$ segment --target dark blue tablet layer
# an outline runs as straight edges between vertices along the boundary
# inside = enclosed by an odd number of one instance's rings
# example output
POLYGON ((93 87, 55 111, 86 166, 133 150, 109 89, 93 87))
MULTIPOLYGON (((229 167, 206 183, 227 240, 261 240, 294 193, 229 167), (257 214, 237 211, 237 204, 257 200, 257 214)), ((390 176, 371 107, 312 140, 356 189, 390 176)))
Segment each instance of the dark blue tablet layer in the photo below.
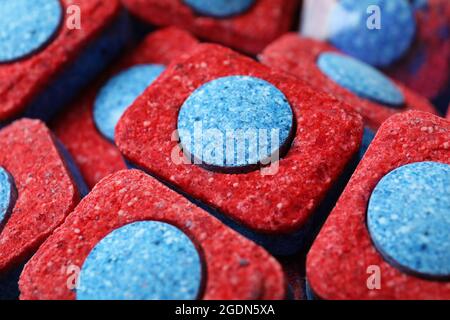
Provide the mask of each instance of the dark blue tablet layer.
POLYGON ((383 104, 393 107, 402 107, 404 103, 404 97, 402 93, 392 81, 377 70, 369 65, 350 57, 335 53, 327 52, 320 55, 317 63, 320 70, 326 75, 341 86, 361 97, 383 104))
POLYGON ((17 196, 16 190, 13 179, 7 171, 2 167, 0 167, 0 232, 5 222, 14 207, 17 196))
POLYGON ((199 297, 201 288, 202 268, 200 257, 195 246, 183 232, 174 226, 162 222, 152 221, 142 221, 127 225, 112 232, 100 241, 89 254, 81 269, 76 295, 77 300, 192 300, 199 297))
POLYGON ((329 16, 329 26, 330 40, 336 47, 353 56, 374 66, 388 66, 406 54, 412 43, 415 35, 416 25, 412 6, 405 0, 339 0, 329 16))
POLYGON ((63 10, 59 0, 0 0, 0 63, 10 62, 27 56, 42 48, 52 39, 57 32, 61 23, 63 15, 63 10))
POLYGON ((183 0, 185 4, 192 8, 195 12, 202 15, 220 18, 224 18, 241 14, 245 12, 254 4, 255 0, 183 0))
POLYGON ((95 101, 93 114, 95 123, 100 132, 108 139, 114 141, 114 134, 116 125, 123 114, 139 95, 143 93, 148 86, 165 70, 165 66, 153 64, 146 64, 144 65, 137 65, 119 73, 108 81, 102 88, 98 94, 95 101))
POLYGON ((228 76, 208 82, 193 92, 189 98, 185 101, 178 115, 178 127, 181 144, 185 153, 193 158, 195 162, 213 170, 228 172, 238 172, 255 167, 260 164, 268 164, 270 159, 275 160, 289 148, 294 124, 292 109, 283 93, 270 83, 258 78, 246 76, 228 76))
POLYGON ((428 278, 450 278, 450 165, 434 162, 420 162, 403 166, 391 172, 382 178, 372 193, 369 203, 367 217, 368 228, 374 244, 386 259, 394 265, 406 271, 428 278))
POLYGON ((73 158, 73 157, 64 145, 57 137, 53 137, 58 150, 63 159, 65 164, 69 170, 72 178, 76 185, 79 194, 81 198, 84 198, 90 191, 80 171, 73 158))
POLYGON ((360 149, 358 153, 358 157, 360 161, 364 156, 370 145, 375 137, 375 133, 370 129, 366 127, 365 127, 362 141, 360 149))
POLYGON ((0 274, 0 301, 5 300, 19 300, 20 292, 18 282, 19 284, 19 279, 21 274, 23 270, 24 264, 21 265, 10 270, 5 273, 0 274))

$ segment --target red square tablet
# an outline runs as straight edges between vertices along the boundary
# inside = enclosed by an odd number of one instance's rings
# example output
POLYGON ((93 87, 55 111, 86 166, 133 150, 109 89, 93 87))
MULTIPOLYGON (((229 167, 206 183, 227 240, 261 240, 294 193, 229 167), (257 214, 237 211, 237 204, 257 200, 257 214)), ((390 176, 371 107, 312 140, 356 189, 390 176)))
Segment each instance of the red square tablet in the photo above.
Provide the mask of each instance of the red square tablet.
MULTIPOLYGON (((302 239, 310 226, 315 210, 336 182, 359 148, 362 135, 362 123, 360 118, 350 107, 327 95, 316 91, 293 77, 271 69, 221 46, 205 44, 196 47, 188 56, 176 60, 134 103, 122 117, 116 129, 116 142, 120 150, 129 161, 170 184, 192 197, 219 211, 219 216, 252 238, 271 238, 269 242, 281 237, 295 233, 302 239), (293 141, 286 155, 279 161, 274 163, 277 169, 275 174, 264 174, 258 170, 237 174, 227 174, 209 170, 194 164, 176 163, 171 156, 182 153, 176 135, 178 115, 181 107, 197 88, 213 80, 235 75, 256 77, 263 80, 275 87, 284 94, 292 109, 295 125, 293 141)), ((287 253, 298 250, 300 240, 283 242, 287 253)))
POLYGON ((17 198, 8 217, 0 225, 0 249, 0 275, 19 265, 32 255, 39 246, 64 220, 69 212, 73 210, 80 198, 77 189, 63 157, 51 133, 44 124, 36 120, 22 119, 0 130, 0 149, 4 151, 0 155, 0 166, 6 170, 12 178, 17 192, 17 198))
POLYGON ((69 216, 64 223, 40 248, 24 269, 20 281, 21 299, 75 299, 77 294, 69 286, 75 270, 84 267, 83 262, 97 243, 112 231, 132 223, 142 221, 158 221, 170 224, 185 232, 196 246, 206 267, 203 279, 203 289, 199 298, 204 299, 283 299, 286 294, 286 285, 281 267, 265 250, 233 231, 186 199, 140 171, 131 170, 118 172, 102 180, 69 216))
MULTIPOLYGON (((407 272, 397 266, 394 255, 386 260, 376 247, 367 226, 368 205, 375 187, 379 185, 381 179, 386 177, 398 168, 416 163, 433 162, 441 166, 450 165, 450 122, 428 113, 413 111, 393 116, 382 125, 370 147, 329 217, 312 247, 307 257, 307 280, 315 295, 324 299, 450 299, 450 287, 448 281, 438 281, 407 272)), ((409 214, 398 210, 392 210, 384 218, 398 221, 399 215, 409 214)), ((396 238, 406 232, 400 227, 395 230, 396 238)), ((422 234, 415 233, 414 240, 420 241, 422 234)), ((448 201, 447 195, 441 195, 440 201, 448 201)), ((430 171, 425 171, 424 176, 430 177, 430 171)), ((431 237, 435 230, 427 230, 431 237)), ((416 251, 426 250, 426 246, 416 251)), ((385 202, 389 194, 385 193, 385 202)), ((447 245, 442 241, 441 246, 447 245)))

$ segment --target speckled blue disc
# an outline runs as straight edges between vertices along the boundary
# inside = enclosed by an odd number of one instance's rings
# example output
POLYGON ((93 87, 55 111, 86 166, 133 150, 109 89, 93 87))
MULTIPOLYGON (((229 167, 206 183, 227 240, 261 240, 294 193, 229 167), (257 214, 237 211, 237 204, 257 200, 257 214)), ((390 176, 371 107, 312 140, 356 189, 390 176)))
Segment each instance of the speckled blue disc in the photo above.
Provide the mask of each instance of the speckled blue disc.
POLYGON ((192 8, 196 12, 202 15, 214 17, 223 18, 238 15, 245 12, 254 4, 255 0, 183 0, 185 4, 192 8))
POLYGON ((112 141, 114 140, 115 127, 123 114, 126 110, 165 69, 164 65, 151 64, 135 65, 121 72, 113 77, 102 87, 97 96, 94 105, 93 117, 98 130, 108 139, 112 141))
POLYGON ((394 265, 412 273, 429 278, 450 278, 450 165, 434 162, 420 162, 403 166, 391 172, 382 178, 372 193, 369 203, 367 217, 368 228, 374 244, 387 260, 394 265))
POLYGON ((37 51, 49 42, 57 32, 61 23, 63 15, 63 10, 59 0, 0 0, 0 63, 4 63, 14 61, 25 57, 37 51))
POLYGON ((320 55, 317 63, 320 70, 330 78, 341 86, 347 89, 360 97, 364 98, 393 107, 402 107, 404 103, 404 98, 403 94, 391 80, 374 68, 353 58, 335 53, 327 52, 320 55))
POLYGON ((277 152, 281 155, 289 146, 294 125, 292 109, 287 99, 281 91, 271 84, 261 79, 248 76, 229 76, 216 79, 205 84, 193 92, 189 98, 185 101, 178 115, 178 127, 181 144, 185 153, 193 158, 196 164, 201 164, 213 170, 229 172, 245 170, 261 164, 265 164, 270 157, 277 152))
POLYGON ((416 25, 412 6, 405 0, 340 0, 329 16, 329 24, 330 40, 336 47, 349 54, 365 62, 375 66, 388 66, 403 56, 409 49, 413 41, 416 29, 416 25), (371 6, 378 6, 380 14, 380 29, 374 28, 372 17, 374 17, 371 6))
POLYGON ((10 175, 4 168, 0 167, 0 227, 3 225, 11 212, 14 206, 16 198, 16 191, 13 179, 10 175))
POLYGON ((197 299, 201 291, 202 268, 200 257, 194 244, 182 231, 171 225, 162 222, 152 221, 142 221, 126 225, 112 232, 100 241, 89 254, 82 267, 76 292, 76 299, 81 300, 189 300, 197 299))

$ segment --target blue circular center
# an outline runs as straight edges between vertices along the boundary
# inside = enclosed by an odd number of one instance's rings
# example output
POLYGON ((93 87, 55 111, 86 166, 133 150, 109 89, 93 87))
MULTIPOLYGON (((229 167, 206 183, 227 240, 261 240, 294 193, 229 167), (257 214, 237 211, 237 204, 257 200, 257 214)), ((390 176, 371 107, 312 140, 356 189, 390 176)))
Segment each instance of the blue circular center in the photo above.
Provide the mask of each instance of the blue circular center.
POLYGON ((365 62, 375 66, 388 66, 403 56, 409 49, 413 41, 416 29, 416 25, 412 6, 405 0, 340 0, 332 11, 329 16, 329 23, 330 41, 337 47, 343 51, 365 62))
POLYGON ((293 112, 284 94, 274 86, 267 82, 258 78, 247 76, 228 76, 208 82, 193 92, 183 105, 178 116, 178 128, 181 144, 186 155, 192 156, 192 160, 211 169, 228 172, 240 171, 278 160, 277 156, 286 151, 289 147, 294 125, 293 112))
POLYGON ((402 93, 392 81, 380 72, 369 65, 347 56, 339 54, 327 52, 320 55, 317 63, 320 70, 330 78, 341 86, 361 97, 393 107, 402 107, 404 103, 404 97, 402 93))
POLYGON ((10 175, 4 168, 0 167, 0 228, 6 221, 6 220, 11 213, 14 206, 17 195, 13 179, 10 175))
POLYGON ((367 218, 368 228, 373 241, 377 248, 389 262, 415 274, 433 278, 450 278, 450 165, 434 162, 420 162, 403 166, 391 172, 382 178, 372 193, 369 203, 367 218))
POLYGON ((100 241, 89 254, 82 267, 79 278, 76 294, 77 300, 192 300, 198 298, 201 290, 202 267, 200 257, 194 244, 182 231, 171 225, 162 222, 152 221, 142 221, 126 225, 112 232, 100 241))
POLYGON ((94 105, 93 117, 96 125, 100 132, 108 139, 112 141, 114 140, 115 127, 123 114, 126 110, 165 69, 163 65, 149 64, 137 65, 123 71, 113 77, 102 87, 97 96, 94 105))
POLYGON ((247 11, 254 4, 255 0, 183 0, 185 4, 192 8, 196 12, 202 15, 220 18, 224 18, 241 14, 247 11))
POLYGON ((63 17, 63 10, 59 0, 0 0, 0 63, 5 62, 10 62, 27 56, 40 49, 52 39, 58 30, 63 17))

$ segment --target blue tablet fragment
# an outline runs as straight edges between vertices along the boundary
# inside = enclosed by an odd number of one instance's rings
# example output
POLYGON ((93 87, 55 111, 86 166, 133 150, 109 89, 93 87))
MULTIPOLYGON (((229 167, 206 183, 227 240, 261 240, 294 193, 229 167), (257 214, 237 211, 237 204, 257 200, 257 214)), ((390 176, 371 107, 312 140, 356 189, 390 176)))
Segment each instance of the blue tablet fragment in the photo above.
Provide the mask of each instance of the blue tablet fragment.
POLYGON ((372 65, 382 67, 388 66, 403 56, 409 49, 413 41, 416 29, 416 24, 414 16, 413 7, 409 4, 407 0, 339 0, 330 14, 328 24, 331 43, 346 53, 355 57, 372 65))
POLYGON ((175 227, 166 223, 155 221, 142 221, 129 224, 113 231, 100 241, 89 254, 82 267, 76 292, 76 300, 193 300, 199 297, 201 288, 202 268, 200 257, 194 244, 182 231, 175 227))
POLYGON ((427 278, 450 278, 450 165, 436 162, 419 162, 400 167, 383 177, 372 193, 369 203, 367 215, 367 221, 369 232, 376 247, 387 260, 394 265, 408 272, 427 278))
POLYGON ((37 51, 50 42, 57 32, 61 24, 64 13, 61 4, 59 0, 0 0, 0 63, 11 62, 25 57, 37 51))
POLYGON ((274 86, 266 81, 255 77, 245 76, 229 76, 216 79, 205 84, 193 92, 180 109, 178 117, 178 128, 181 145, 186 155, 197 164, 202 165, 209 169, 232 173, 246 171, 278 160, 289 148, 292 139, 294 123, 294 116, 288 100, 282 92, 274 86))
POLYGON ((392 81, 377 70, 370 66, 353 58, 335 53, 327 52, 320 55, 317 63, 320 70, 326 75, 341 86, 359 96, 388 106, 397 108, 402 107, 405 101, 403 94, 392 81))
POLYGON ((0 232, 2 225, 4 225, 7 219, 11 213, 14 207, 17 196, 15 185, 13 179, 9 173, 2 167, 0 167, 0 232))
POLYGON ((195 12, 202 15, 220 18, 224 18, 233 16, 241 14, 247 11, 255 2, 255 0, 183 0, 185 4, 192 8, 195 12))
POLYGON ((101 89, 98 94, 94 103, 94 108, 93 115, 95 123, 99 131, 110 141, 114 140, 115 127, 123 114, 126 110, 165 69, 165 66, 156 64, 143 64, 131 67, 111 78, 101 89))

